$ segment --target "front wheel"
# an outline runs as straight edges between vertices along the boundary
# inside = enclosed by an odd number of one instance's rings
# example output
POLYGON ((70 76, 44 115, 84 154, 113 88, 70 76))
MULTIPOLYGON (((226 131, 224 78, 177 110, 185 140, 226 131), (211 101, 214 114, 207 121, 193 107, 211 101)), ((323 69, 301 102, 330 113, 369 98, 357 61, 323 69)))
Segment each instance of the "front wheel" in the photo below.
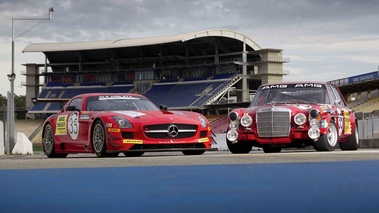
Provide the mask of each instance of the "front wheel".
POLYGON ((101 120, 97 120, 99 121, 96 121, 93 127, 92 134, 92 143, 94 151, 98 158, 99 157, 107 157, 106 152, 106 135, 104 126, 101 120))
POLYGON ((249 141, 239 141, 235 143, 233 143, 227 139, 226 138, 228 148, 231 153, 236 154, 245 154, 249 153, 252 149, 253 146, 251 142, 249 141))
POLYGON ((352 134, 348 139, 348 140, 342 143, 340 143, 340 149, 343 150, 356 150, 358 149, 360 144, 359 141, 358 127, 356 123, 354 128, 352 134))
POLYGON ((42 142, 43 148, 43 150, 47 157, 52 158, 63 158, 67 156, 67 154, 56 154, 55 149, 54 136, 54 132, 52 127, 51 124, 47 124, 44 128, 43 138, 42 142))
POLYGON ((338 141, 338 131, 336 127, 335 123, 332 119, 329 124, 328 132, 325 134, 320 136, 320 138, 316 141, 314 143, 314 148, 318 151, 334 151, 337 145, 338 141))

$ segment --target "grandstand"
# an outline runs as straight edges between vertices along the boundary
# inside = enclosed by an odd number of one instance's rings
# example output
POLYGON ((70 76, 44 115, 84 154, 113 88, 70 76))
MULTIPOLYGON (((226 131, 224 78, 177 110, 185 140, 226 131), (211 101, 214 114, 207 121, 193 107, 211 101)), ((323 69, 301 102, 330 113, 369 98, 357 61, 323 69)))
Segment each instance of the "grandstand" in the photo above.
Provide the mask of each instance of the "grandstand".
POLYGON ((357 112, 369 113, 379 109, 379 70, 346 78, 339 79, 331 81, 330 82, 338 86, 348 103, 348 106, 357 112))
POLYGON ((249 102, 249 91, 254 91, 260 85, 264 83, 281 82, 283 76, 290 73, 283 70, 283 64, 290 61, 282 57, 282 49, 263 49, 250 38, 240 33, 229 30, 207 30, 198 32, 176 35, 104 41, 52 43, 33 43, 24 48, 23 52, 42 52, 45 56, 45 64, 26 63, 26 84, 26 104, 29 109, 27 117, 33 119, 37 118, 44 114, 49 114, 58 112, 67 100, 76 95, 82 93, 105 92, 109 93, 122 92, 128 92, 144 94, 157 105, 165 105, 170 109, 197 110, 208 112, 218 104, 227 107, 231 99, 237 103, 249 102))

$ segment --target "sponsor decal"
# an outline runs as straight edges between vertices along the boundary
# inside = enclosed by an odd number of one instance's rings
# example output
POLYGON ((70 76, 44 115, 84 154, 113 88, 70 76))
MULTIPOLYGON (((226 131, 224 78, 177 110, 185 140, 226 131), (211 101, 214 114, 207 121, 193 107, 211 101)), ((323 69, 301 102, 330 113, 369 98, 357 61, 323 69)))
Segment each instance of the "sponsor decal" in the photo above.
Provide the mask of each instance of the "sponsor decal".
POLYGON ((329 108, 326 106, 322 106, 324 105, 320 106, 321 112, 322 113, 329 112, 329 108))
POLYGON ((309 84, 305 83, 306 84, 297 84, 294 86, 295 88, 298 87, 304 87, 302 88, 309 87, 313 87, 320 88, 323 86, 320 84, 312 84, 314 83, 309 84))
POLYGON ((199 143, 209 142, 209 138, 201 138, 199 139, 198 140, 199 143))
POLYGON ((344 129, 344 133, 350 135, 352 134, 351 129, 351 125, 349 113, 346 111, 344 111, 344 118, 345 122, 344 129))
POLYGON ((118 128, 108 128, 108 132, 120 132, 120 129, 118 128))
POLYGON ((321 123, 321 128, 327 128, 328 126, 328 122, 326 120, 322 120, 321 123))
POLYGON ((178 143, 186 143, 186 141, 177 141, 169 140, 167 141, 160 141, 157 143, 162 144, 178 143))
POLYGON ((282 85, 278 84, 280 85, 270 85, 264 86, 263 85, 262 90, 274 88, 287 88, 287 85, 282 85))
POLYGON ((136 144, 143 144, 143 141, 141 140, 133 140, 127 139, 129 140, 125 139, 124 138, 123 143, 136 144))
POLYGON ((306 105, 300 104, 302 105, 296 105, 298 109, 303 110, 311 109, 311 106, 310 105, 306 105))
POLYGON ((106 95, 104 96, 99 96, 99 100, 103 100, 116 99, 135 99, 139 100, 141 98, 132 96, 116 95, 106 95))
POLYGON ((137 117, 139 117, 145 115, 145 113, 138 112, 134 111, 115 111, 112 113, 117 113, 125 115, 136 118, 137 117))
POLYGON ((311 83, 300 83, 298 84, 279 84, 267 85, 262 87, 262 90, 271 89, 275 89, 292 88, 321 88, 325 86, 323 84, 311 83))
POLYGON ((79 123, 78 119, 79 117, 79 113, 76 111, 69 116, 68 121, 68 131, 72 139, 75 140, 78 138, 79 130, 79 123))
POLYGON ((67 133, 67 115, 62 115, 58 116, 58 117, 56 121, 56 135, 66 135, 67 133))
POLYGON ((90 115, 88 114, 83 114, 81 115, 80 116, 80 120, 89 120, 90 119, 90 115))
POLYGON ((110 128, 108 127, 112 127, 112 123, 107 123, 106 122, 105 127, 110 128))

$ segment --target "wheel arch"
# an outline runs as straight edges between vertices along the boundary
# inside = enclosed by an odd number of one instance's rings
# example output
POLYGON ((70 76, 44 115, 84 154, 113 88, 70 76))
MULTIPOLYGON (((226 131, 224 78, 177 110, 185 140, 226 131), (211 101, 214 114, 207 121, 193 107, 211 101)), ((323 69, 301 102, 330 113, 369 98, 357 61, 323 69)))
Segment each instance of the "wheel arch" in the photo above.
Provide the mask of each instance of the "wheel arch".
MULTIPOLYGON (((99 121, 101 121, 103 124, 104 126, 104 121, 99 117, 98 117, 94 119, 90 127, 89 135, 88 139, 89 137, 90 146, 92 154, 93 153, 95 152, 94 149, 93 145, 93 141, 91 140, 93 140, 92 136, 95 124, 99 121)), ((108 137, 107 134, 107 133, 104 128, 106 138, 108 137)))
POLYGON ((42 140, 41 141, 42 143, 45 133, 45 128, 48 124, 49 125, 51 126, 53 130, 53 134, 55 135, 55 128, 51 122, 49 121, 48 121, 44 123, 42 130, 42 134, 41 138, 42 140))

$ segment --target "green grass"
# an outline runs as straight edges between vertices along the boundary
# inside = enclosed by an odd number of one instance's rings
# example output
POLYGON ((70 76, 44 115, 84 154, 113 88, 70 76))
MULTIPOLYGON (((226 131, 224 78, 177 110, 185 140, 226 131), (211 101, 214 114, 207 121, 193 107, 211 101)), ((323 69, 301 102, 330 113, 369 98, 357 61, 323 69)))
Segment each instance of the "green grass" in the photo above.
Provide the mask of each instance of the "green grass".
POLYGON ((39 144, 33 144, 33 151, 36 152, 37 151, 38 152, 42 151, 42 146, 39 144))

